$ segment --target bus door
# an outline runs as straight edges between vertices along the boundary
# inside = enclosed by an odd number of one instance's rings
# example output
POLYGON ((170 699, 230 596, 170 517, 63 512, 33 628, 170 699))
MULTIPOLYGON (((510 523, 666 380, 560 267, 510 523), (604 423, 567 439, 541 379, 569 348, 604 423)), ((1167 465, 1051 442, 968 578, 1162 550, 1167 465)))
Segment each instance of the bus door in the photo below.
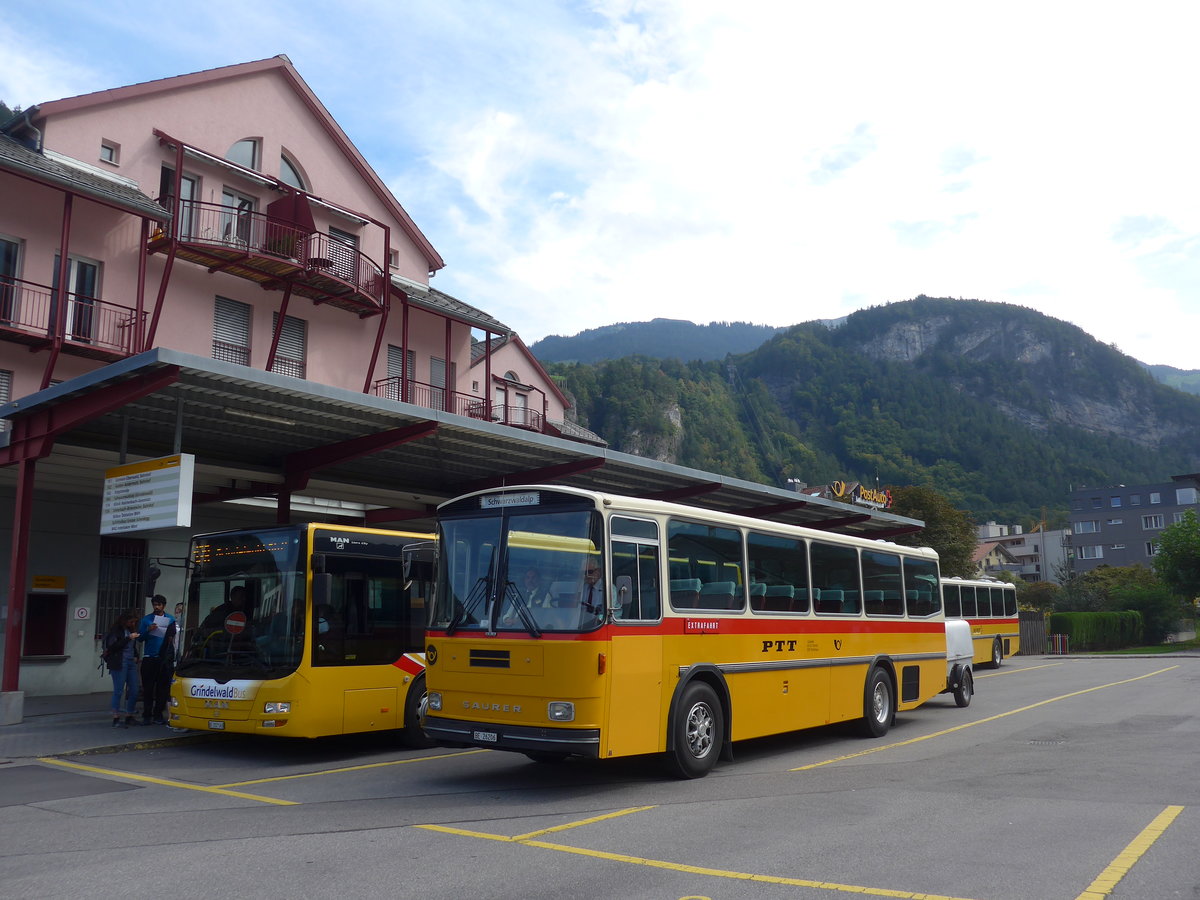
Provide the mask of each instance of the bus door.
POLYGON ((662 607, 660 577, 660 553, 658 523, 650 520, 613 516, 610 523, 609 557, 612 576, 609 597, 612 625, 607 664, 610 681, 601 750, 601 757, 649 753, 661 749, 665 740, 665 712, 663 695, 662 607))

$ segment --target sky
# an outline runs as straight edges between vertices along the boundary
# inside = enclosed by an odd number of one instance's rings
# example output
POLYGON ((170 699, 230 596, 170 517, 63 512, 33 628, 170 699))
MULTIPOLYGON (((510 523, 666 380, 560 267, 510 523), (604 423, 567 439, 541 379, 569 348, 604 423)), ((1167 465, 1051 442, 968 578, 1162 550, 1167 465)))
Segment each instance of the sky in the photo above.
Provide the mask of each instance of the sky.
POLYGON ((433 286, 488 312, 532 343, 544 336, 657 317, 786 326, 923 295, 1016 303, 1067 321, 1145 363, 1200 369, 1200 123, 1198 119, 1200 5, 1193 2, 859 2, 736 0, 383 0, 131 3, 126 0, 6 0, 0 35, 0 100, 21 106, 285 53, 446 261, 433 286))

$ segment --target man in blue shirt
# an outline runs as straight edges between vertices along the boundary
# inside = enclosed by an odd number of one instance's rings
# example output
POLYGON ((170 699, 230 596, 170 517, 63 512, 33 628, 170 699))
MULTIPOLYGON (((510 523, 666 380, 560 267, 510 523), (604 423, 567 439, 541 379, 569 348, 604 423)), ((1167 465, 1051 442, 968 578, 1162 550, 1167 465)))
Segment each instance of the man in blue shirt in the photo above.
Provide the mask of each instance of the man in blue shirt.
POLYGON ((144 644, 144 652, 141 670, 143 689, 143 725, 165 724, 164 714, 169 695, 170 684, 174 661, 177 627, 176 619, 165 611, 166 598, 159 594, 152 597, 152 612, 142 618, 137 629, 144 644))

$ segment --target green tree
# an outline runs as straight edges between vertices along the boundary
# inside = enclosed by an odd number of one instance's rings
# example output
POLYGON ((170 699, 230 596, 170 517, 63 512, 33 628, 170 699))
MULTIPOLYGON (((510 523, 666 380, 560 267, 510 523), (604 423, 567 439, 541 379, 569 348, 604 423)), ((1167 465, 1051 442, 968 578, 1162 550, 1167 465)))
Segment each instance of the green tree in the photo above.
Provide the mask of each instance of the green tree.
POLYGON ((1129 585, 1115 589, 1108 600, 1109 608, 1113 610, 1134 610, 1141 614, 1143 622, 1143 639, 1147 645, 1162 643, 1175 629, 1182 612, 1180 602, 1164 584, 1157 582, 1152 585, 1129 585))
POLYGON ((1052 611, 1056 608, 1061 589, 1058 585, 1052 582, 1041 581, 1029 583, 1023 582, 1017 584, 1017 598, 1019 607, 1036 610, 1045 613, 1052 611))
POLYGON ((895 542, 910 546, 930 546, 939 553, 942 576, 972 577, 975 573, 973 555, 977 543, 975 525, 969 514, 954 507, 947 497, 927 486, 890 487, 893 500, 891 513, 923 521, 926 527, 918 532, 896 537, 895 542))
POLYGON ((1162 581, 1180 599, 1191 602, 1200 596, 1200 522, 1193 511, 1187 510, 1180 521, 1164 529, 1157 542, 1158 548, 1153 561, 1154 570, 1162 581))

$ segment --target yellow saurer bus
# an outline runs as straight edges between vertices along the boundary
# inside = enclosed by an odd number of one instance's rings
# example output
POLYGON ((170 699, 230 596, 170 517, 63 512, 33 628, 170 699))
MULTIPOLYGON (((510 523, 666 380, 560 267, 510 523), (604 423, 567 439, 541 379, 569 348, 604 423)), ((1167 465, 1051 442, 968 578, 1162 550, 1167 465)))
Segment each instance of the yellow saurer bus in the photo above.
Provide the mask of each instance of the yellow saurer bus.
POLYGON ((675 775, 701 777, 721 758, 731 758, 730 742, 856 719, 868 736, 885 735, 897 710, 911 710, 949 687, 963 706, 971 695, 969 666, 949 665, 936 552, 671 504, 560 487, 524 486, 477 492, 446 503, 439 508, 439 572, 426 649, 428 700, 424 731, 441 744, 512 750, 546 762, 572 755, 603 759, 662 752, 675 775))
POLYGON ((186 608, 179 645, 183 649, 172 685, 169 725, 183 728, 292 737, 312 737, 403 728, 406 744, 428 746, 418 724, 425 691, 423 644, 429 597, 433 597, 434 535, 324 524, 301 524, 199 535, 192 538, 186 608))
POLYGON ((974 655, 973 662, 985 664, 998 669, 1004 660, 1020 651, 1020 634, 1015 585, 987 577, 977 580, 955 578, 946 579, 941 584, 947 618, 963 618, 970 624, 973 641, 974 655))

